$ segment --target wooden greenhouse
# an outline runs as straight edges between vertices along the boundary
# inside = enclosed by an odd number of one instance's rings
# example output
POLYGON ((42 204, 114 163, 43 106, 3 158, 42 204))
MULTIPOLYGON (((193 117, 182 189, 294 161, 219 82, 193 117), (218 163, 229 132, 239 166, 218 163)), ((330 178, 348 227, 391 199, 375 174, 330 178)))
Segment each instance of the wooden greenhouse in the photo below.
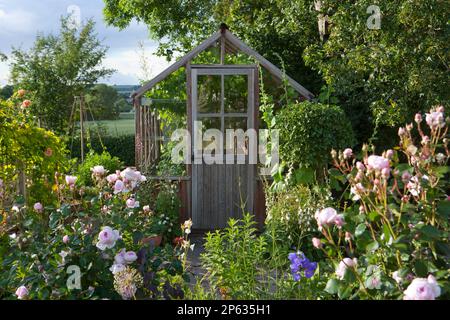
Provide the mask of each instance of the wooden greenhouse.
MULTIPOLYGON (((135 145, 136 167, 144 172, 153 164, 159 160, 161 144, 163 139, 158 116, 158 110, 154 101, 145 95, 156 85, 181 68, 185 68, 186 78, 186 127, 192 140, 194 121, 202 121, 212 128, 216 128, 222 132, 226 129, 259 129, 259 109, 259 66, 279 82, 285 78, 301 99, 311 99, 314 95, 270 62, 231 33, 226 26, 222 25, 219 30, 191 51, 132 94, 135 111, 135 145), (211 48, 215 48, 218 56, 216 64, 195 64, 194 60, 199 54, 211 48), (227 56, 242 54, 252 59, 250 64, 228 64, 227 56)), ((243 209, 254 214, 259 225, 262 226, 265 218, 265 203, 263 185, 263 179, 258 173, 257 164, 207 164, 200 159, 200 163, 194 161, 186 165, 186 175, 180 176, 150 177, 150 179, 170 180, 179 184, 179 192, 182 205, 180 216, 181 221, 192 217, 194 229, 201 231, 223 228, 230 217, 240 218, 243 209)), ((190 150, 192 159, 202 155, 190 150)))

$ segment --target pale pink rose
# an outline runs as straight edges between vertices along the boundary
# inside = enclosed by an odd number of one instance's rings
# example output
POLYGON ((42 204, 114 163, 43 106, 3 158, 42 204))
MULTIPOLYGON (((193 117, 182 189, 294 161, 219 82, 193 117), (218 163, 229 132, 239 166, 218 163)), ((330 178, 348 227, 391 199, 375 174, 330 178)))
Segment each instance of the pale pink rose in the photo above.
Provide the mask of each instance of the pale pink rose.
POLYGON ((352 186, 350 192, 353 196, 352 195, 352 200, 355 201, 359 200, 366 190, 364 186, 360 183, 358 183, 354 186, 352 186))
POLYGON ((415 122, 419 124, 420 123, 423 121, 422 116, 420 113, 417 113, 415 116, 415 122))
POLYGON ((66 184, 70 186, 74 186, 75 182, 76 184, 77 178, 76 176, 66 175, 65 178, 66 184))
POLYGON ((392 278, 399 284, 404 280, 399 276, 399 272, 397 271, 396 271, 394 273, 393 271, 392 278))
POLYGON ((106 172, 105 168, 103 166, 99 165, 92 167, 91 170, 92 171, 94 175, 99 176, 104 176, 104 175, 106 172))
POLYGON ((430 128, 435 129, 439 128, 443 128, 445 125, 445 121, 444 117, 443 112, 440 112, 436 111, 434 112, 426 113, 426 119, 425 117, 426 122, 430 128))
POLYGON ((436 109, 437 113, 438 112, 444 113, 445 109, 444 106, 440 105, 442 106, 438 106, 436 109))
POLYGON ((43 210, 43 206, 40 202, 36 202, 38 203, 35 203, 33 207, 36 212, 42 212, 43 210))
POLYGON ((126 261, 124 257, 126 252, 125 249, 122 249, 115 255, 114 260, 114 264, 119 265, 125 265, 126 263, 126 261))
POLYGON ((346 148, 343 152, 344 159, 349 159, 353 154, 353 153, 352 149, 348 148, 346 148))
POLYGON ((365 169, 365 167, 363 163, 359 161, 356 163, 357 170, 358 169, 360 171, 364 171, 365 169))
POLYGON ((350 241, 352 238, 352 234, 351 233, 347 231, 346 233, 345 231, 345 241, 350 241))
POLYGON ((340 229, 345 223, 344 218, 345 217, 341 214, 337 214, 334 220, 335 225, 340 229))
POLYGON ((430 139, 429 137, 425 135, 425 136, 422 137, 421 142, 422 145, 426 145, 430 143, 430 139))
POLYGON ((126 266, 122 264, 113 264, 110 268, 109 270, 114 274, 115 274, 124 270, 126 266))
POLYGON ((391 149, 390 149, 386 151, 386 158, 388 159, 392 159, 392 158, 394 155, 394 151, 391 149))
POLYGON ((145 205, 144 207, 143 205, 143 210, 145 213, 149 213, 151 210, 149 205, 145 205))
POLYGON ((312 242, 314 247, 317 248, 322 248, 323 245, 322 244, 321 240, 315 237, 313 239, 312 237, 312 242))
POLYGON ((19 97, 23 97, 25 95, 26 91, 27 90, 21 89, 20 88, 17 92, 17 93, 19 97))
POLYGON ((371 169, 375 170, 380 171, 385 168, 389 168, 389 160, 383 157, 375 155, 372 155, 368 157, 368 165, 371 169))
POLYGON ((398 134, 400 137, 404 135, 405 133, 405 129, 402 127, 401 126, 398 130, 398 134))
POLYGON ((382 176, 386 178, 389 178, 390 174, 390 168, 383 168, 381 172, 382 176))
POLYGON ((98 236, 98 241, 96 245, 99 249, 103 251, 107 248, 111 248, 110 249, 114 247, 116 242, 120 237, 118 230, 114 230, 110 227, 106 225, 101 231, 98 236))
POLYGON ((139 202, 137 201, 133 198, 129 198, 128 200, 127 198, 126 204, 128 208, 138 208, 139 206, 139 202))
POLYGON ((22 300, 27 298, 29 294, 29 293, 28 289, 24 286, 23 285, 18 288, 17 289, 15 293, 18 299, 22 300))
POLYGON ((339 264, 337 269, 336 270, 335 274, 336 274, 338 278, 342 280, 344 278, 345 272, 347 268, 351 268, 356 267, 357 263, 357 259, 355 258, 351 259, 347 257, 348 258, 344 258, 339 264))
POLYGON ((63 243, 68 244, 70 240, 70 237, 68 235, 64 235, 64 237, 62 239, 63 243))
POLYGON ((407 171, 404 171, 402 174, 402 182, 406 184, 407 183, 408 183, 411 178, 411 174, 407 171))
POLYGON ((319 211, 318 209, 315 214, 315 218, 319 227, 319 230, 323 229, 322 228, 322 227, 326 227, 331 225, 335 223, 335 219, 337 215, 337 214, 336 210, 330 207, 324 209, 319 211))
POLYGON ((119 176, 116 174, 111 174, 107 176, 106 179, 108 182, 109 183, 115 183, 117 180, 119 176))
POLYGON ((436 279, 431 275, 429 275, 428 278, 415 278, 404 292, 403 300, 433 300, 441 294, 441 290, 437 283, 436 279))
POLYGON ((125 186, 123 182, 124 181, 118 180, 117 180, 114 185, 114 194, 116 194, 121 192, 125 190, 125 186))
POLYGON ((128 265, 129 264, 130 264, 137 260, 137 256, 135 252, 131 251, 129 251, 124 254, 124 259, 128 265))

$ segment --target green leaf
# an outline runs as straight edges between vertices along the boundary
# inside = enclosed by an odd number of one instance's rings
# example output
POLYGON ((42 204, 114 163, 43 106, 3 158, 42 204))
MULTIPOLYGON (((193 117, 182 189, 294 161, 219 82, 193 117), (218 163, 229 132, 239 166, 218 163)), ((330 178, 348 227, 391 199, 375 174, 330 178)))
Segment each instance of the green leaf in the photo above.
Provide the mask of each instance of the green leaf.
POLYGON ((437 211, 442 217, 447 218, 450 216, 450 201, 446 200, 442 200, 444 201, 440 201, 437 206, 437 211))
POLYGON ((420 232, 429 237, 433 239, 437 239, 441 236, 441 232, 436 228, 434 226, 428 225, 424 225, 422 226, 418 226, 418 228, 420 231, 420 232))
POLYGON ((329 279, 326 285, 325 290, 327 292, 331 294, 336 294, 338 291, 338 284, 339 284, 337 280, 335 279, 329 279))
POLYGON ((366 246, 366 250, 369 252, 372 252, 378 249, 379 247, 379 243, 376 241, 374 241, 370 243, 366 246))
POLYGON ((358 237, 363 234, 366 229, 366 225, 362 223, 358 225, 355 230, 355 236, 358 237))
POLYGON ((422 260, 416 260, 414 264, 415 270, 416 275, 420 277, 426 277, 428 273, 428 269, 426 263, 422 260))

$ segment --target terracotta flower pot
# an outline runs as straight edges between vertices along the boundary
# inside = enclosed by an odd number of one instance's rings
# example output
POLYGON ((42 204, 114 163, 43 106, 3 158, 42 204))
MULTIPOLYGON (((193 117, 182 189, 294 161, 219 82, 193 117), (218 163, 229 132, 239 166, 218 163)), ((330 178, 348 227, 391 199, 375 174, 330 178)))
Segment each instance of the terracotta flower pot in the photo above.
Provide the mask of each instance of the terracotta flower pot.
POLYGON ((154 247, 159 247, 161 245, 162 239, 162 235, 158 235, 156 236, 146 237, 141 240, 142 244, 153 244, 154 247))

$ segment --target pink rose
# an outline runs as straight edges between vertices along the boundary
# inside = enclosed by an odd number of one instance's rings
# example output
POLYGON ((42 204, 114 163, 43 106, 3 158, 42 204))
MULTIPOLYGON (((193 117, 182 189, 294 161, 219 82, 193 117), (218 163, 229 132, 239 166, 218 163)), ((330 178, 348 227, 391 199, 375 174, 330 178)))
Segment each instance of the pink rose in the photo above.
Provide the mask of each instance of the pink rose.
POLYGON ((98 236, 98 241, 96 245, 99 249, 103 251, 107 248, 112 248, 114 247, 116 242, 120 237, 118 230, 114 230, 110 227, 106 225, 101 231, 98 236))
POLYGON ((135 252, 131 251, 127 251, 124 255, 124 259, 128 265, 129 264, 130 264, 137 260, 137 256, 135 252))
POLYGON ((33 207, 36 212, 42 212, 43 210, 43 206, 40 202, 36 202, 38 203, 35 203, 33 207))
POLYGON ((381 172, 382 176, 386 178, 389 178, 390 174, 390 168, 383 168, 381 172))
POLYGON ((443 112, 440 112, 436 111, 434 112, 426 113, 426 119, 425 117, 426 122, 431 129, 443 128, 445 125, 445 121, 444 117, 443 112))
POLYGON ((21 107, 25 109, 26 108, 27 108, 31 105, 31 101, 29 100, 24 100, 22 103, 21 107))
POLYGON ((20 88, 17 92, 17 93, 19 97, 23 97, 25 95, 26 91, 27 90, 21 89, 20 88))
POLYGON ((388 159, 392 159, 392 158, 394 155, 394 151, 391 149, 390 149, 386 151, 386 158, 388 159))
POLYGON ((109 183, 115 183, 117 181, 118 177, 118 175, 116 174, 111 174, 107 176, 106 179, 108 182, 109 183))
POLYGON ((405 133, 405 129, 402 127, 401 126, 398 130, 398 134, 400 137, 404 135, 405 133))
POLYGON ((355 258, 351 259, 347 257, 348 258, 344 258, 339 264, 337 269, 336 270, 335 274, 336 274, 338 278, 342 280, 344 278, 345 272, 347 268, 352 268, 356 266, 357 264, 357 259, 355 258))
POLYGON ((423 119, 422 120, 422 115, 419 113, 418 112, 415 116, 415 122, 419 124, 420 123, 421 123, 423 119))
POLYGON ((63 236, 62 240, 64 244, 68 244, 70 240, 70 237, 68 235, 64 235, 64 238, 63 236))
POLYGON ((368 166, 372 169, 378 171, 380 171, 385 168, 389 168, 389 160, 383 157, 375 155, 372 155, 368 157, 368 166))
POLYGON ((15 293, 18 299, 22 300, 27 298, 29 294, 29 293, 28 289, 24 286, 22 285, 17 289, 15 293))
POLYGON ((125 190, 125 186, 123 182, 124 181, 118 180, 117 180, 114 185, 114 194, 116 194, 121 192, 125 190))
POLYGON ((364 171, 365 169, 365 167, 363 163, 359 161, 356 163, 357 170, 358 169, 360 171, 364 171))
POLYGON ((346 148, 343 152, 344 159, 349 159, 353 154, 353 153, 352 149, 348 148, 346 148))
POLYGON ((335 223, 335 219, 337 215, 337 214, 336 210, 330 207, 315 212, 315 218, 319 227, 320 231, 324 225, 326 227, 335 223))
POLYGON ((128 200, 127 198, 126 204, 128 208, 138 208, 139 206, 139 202, 137 201, 133 198, 129 198, 128 200))
POLYGON ((95 166, 91 169, 91 170, 95 176, 103 176, 106 172, 105 168, 103 166, 99 165, 95 166))
POLYGON ((407 183, 409 182, 411 178, 411 174, 407 171, 404 171, 402 174, 402 182, 406 184, 407 183))
POLYGON ((428 278, 415 278, 404 292, 403 300, 435 300, 436 297, 440 296, 441 290, 437 283, 435 278, 431 275, 429 275, 428 278))
POLYGON ((77 178, 76 176, 66 175, 65 178, 66 184, 72 187, 73 187, 76 182, 77 178))
POLYGON ((318 248, 322 248, 323 245, 322 244, 321 240, 315 237, 313 239, 312 237, 312 242, 314 247, 318 249, 318 248))
POLYGON ((53 150, 49 147, 45 150, 44 154, 45 156, 50 157, 52 156, 53 152, 53 150))
POLYGON ((344 218, 345 217, 341 214, 337 214, 334 220, 335 225, 340 229, 345 223, 344 218))

